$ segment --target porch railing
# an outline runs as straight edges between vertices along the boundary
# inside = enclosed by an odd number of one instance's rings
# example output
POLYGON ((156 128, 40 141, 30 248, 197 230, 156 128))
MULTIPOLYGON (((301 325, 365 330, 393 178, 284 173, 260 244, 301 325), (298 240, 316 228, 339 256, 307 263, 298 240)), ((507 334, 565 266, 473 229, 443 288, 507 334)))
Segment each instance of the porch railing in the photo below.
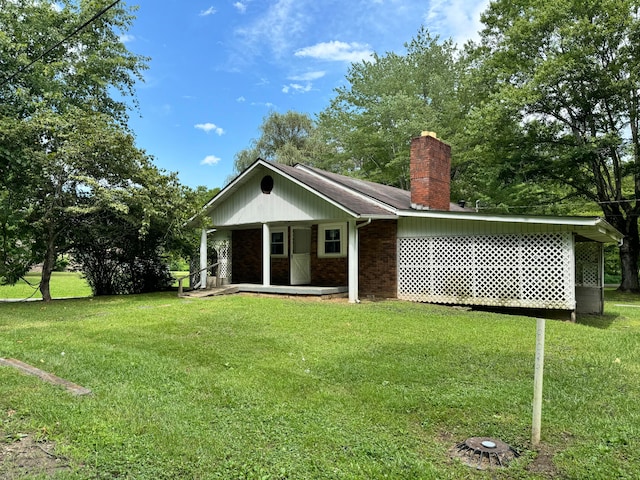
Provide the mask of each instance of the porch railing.
MULTIPOLYGON (((183 286, 182 282, 186 279, 201 273, 214 267, 218 266, 219 262, 214 263, 194 272, 191 272, 187 275, 177 278, 178 282, 178 296, 183 296, 183 286)), ((198 289, 201 285, 201 281, 192 286, 192 289, 198 289)))

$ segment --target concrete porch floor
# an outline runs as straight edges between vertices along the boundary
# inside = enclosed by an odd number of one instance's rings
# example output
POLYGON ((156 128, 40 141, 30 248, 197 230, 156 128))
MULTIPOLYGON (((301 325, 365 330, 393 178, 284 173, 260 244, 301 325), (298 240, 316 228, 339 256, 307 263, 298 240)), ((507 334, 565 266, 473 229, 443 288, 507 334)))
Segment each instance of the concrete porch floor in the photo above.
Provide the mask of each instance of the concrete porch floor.
POLYGON ((297 286, 275 285, 266 286, 257 284, 240 283, 242 284, 231 284, 219 287, 184 292, 186 297, 202 297, 222 295, 244 292, 245 293, 253 293, 272 294, 289 295, 312 296, 339 296, 348 294, 348 287, 344 286, 336 287, 306 286, 297 286))
POLYGON ((316 296, 333 295, 348 293, 348 287, 344 286, 338 287, 304 286, 297 286, 275 285, 266 286, 255 284, 232 284, 238 288, 240 292, 279 294, 294 295, 312 295, 316 296))

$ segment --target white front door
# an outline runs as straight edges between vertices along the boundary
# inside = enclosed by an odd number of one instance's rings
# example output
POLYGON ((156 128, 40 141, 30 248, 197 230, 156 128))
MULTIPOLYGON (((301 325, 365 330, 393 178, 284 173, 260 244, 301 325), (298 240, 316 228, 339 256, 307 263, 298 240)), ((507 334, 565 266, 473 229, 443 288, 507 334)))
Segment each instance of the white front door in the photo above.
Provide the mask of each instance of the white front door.
POLYGON ((290 266, 291 285, 302 285, 309 284, 311 281, 310 254, 311 246, 311 228, 292 227, 292 242, 290 266))

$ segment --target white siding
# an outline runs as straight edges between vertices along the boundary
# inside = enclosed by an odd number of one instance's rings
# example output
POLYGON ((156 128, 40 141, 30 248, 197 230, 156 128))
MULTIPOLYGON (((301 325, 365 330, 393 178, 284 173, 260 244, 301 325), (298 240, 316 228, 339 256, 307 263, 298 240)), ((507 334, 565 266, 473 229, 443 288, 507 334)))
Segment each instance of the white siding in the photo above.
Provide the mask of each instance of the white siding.
POLYGON ((216 227, 278 222, 311 222, 335 220, 347 220, 349 215, 337 207, 300 186, 265 169, 260 168, 256 170, 254 175, 225 200, 218 204, 211 215, 213 222, 216 227), (263 194, 260 187, 261 180, 265 174, 270 174, 274 179, 274 187, 270 194, 263 194))
POLYGON ((453 236, 498 235, 521 234, 573 232, 580 229, 574 226, 566 225, 552 225, 540 223, 526 223, 496 222, 462 219, 458 220, 431 218, 405 217, 398 220, 398 238, 453 236))

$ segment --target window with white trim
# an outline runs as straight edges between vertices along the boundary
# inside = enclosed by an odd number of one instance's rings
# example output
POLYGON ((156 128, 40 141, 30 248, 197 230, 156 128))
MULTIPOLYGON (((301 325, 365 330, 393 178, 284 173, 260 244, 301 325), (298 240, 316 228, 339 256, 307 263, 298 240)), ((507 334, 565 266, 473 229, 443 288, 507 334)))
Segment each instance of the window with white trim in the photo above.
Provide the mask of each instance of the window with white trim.
POLYGON ((270 253, 271 251, 271 257, 282 258, 288 256, 288 233, 287 228, 272 228, 270 232, 271 244, 270 253))
POLYGON ((331 257, 342 257, 346 256, 347 246, 346 224, 340 223, 342 224, 333 224, 319 225, 318 230, 318 257, 322 258, 331 257))

